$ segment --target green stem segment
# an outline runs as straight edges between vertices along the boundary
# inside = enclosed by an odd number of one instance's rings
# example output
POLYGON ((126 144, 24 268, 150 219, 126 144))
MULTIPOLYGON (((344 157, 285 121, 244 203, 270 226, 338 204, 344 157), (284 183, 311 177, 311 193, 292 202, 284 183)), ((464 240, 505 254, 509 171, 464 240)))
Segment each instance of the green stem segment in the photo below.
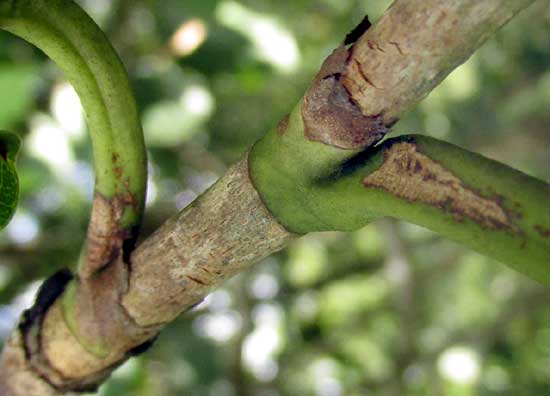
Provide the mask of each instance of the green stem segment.
POLYGON ((404 136, 387 140, 377 146, 343 161, 336 167, 323 168, 322 163, 331 163, 335 148, 305 139, 299 109, 290 115, 284 133, 270 132, 254 146, 250 154, 250 168, 253 181, 267 207, 289 231, 300 233, 316 231, 357 229, 378 218, 390 216, 423 226, 498 260, 544 284, 550 285, 550 213, 546 205, 550 198, 550 185, 521 173, 509 167, 448 143, 424 136, 404 136))
MULTIPOLYGON (((100 301, 101 289, 109 288, 107 281, 117 285, 123 285, 124 275, 122 271, 113 271, 118 275, 105 280, 107 270, 114 266, 120 268, 129 256, 134 245, 144 209, 146 186, 146 154, 142 131, 135 102, 125 68, 103 32, 85 12, 71 0, 0 0, 0 27, 26 40, 42 50, 61 68, 81 99, 91 136, 94 156, 95 188, 92 210, 86 242, 80 258, 78 276, 69 286, 63 296, 64 318, 72 332, 85 348, 99 355, 105 355, 111 345, 109 332, 97 328, 99 320, 98 307, 108 306, 116 307, 119 289, 113 289, 113 294, 100 301)), ((27 341, 27 349, 35 341, 27 341)), ((41 326, 40 320, 36 320, 35 326, 41 326)), ((31 353, 39 357, 40 350, 31 353)), ((109 321, 114 322, 114 314, 109 321)))
MULTIPOLYGON (((135 231, 141 220, 144 205, 146 185, 146 156, 142 131, 135 103, 124 66, 100 28, 72 0, 0 0, 0 27, 35 45, 48 55, 62 70, 79 95, 85 112, 92 141, 94 156, 94 169, 96 178, 95 195, 88 240, 88 253, 83 254, 80 271, 82 277, 89 276, 106 264, 103 259, 95 260, 90 255, 106 256, 105 248, 99 240, 116 238, 129 240, 135 237, 135 231), (109 224, 92 224, 105 216, 110 217, 109 224)), ((112 239, 107 245, 113 245, 112 239)))

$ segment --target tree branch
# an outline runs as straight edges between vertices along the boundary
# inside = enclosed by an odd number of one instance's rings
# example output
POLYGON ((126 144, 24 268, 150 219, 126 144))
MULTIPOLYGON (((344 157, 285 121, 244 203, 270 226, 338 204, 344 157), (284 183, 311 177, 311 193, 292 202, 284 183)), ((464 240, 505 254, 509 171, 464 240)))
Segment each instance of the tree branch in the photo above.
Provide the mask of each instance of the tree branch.
POLYGON ((140 224, 145 200, 146 178, 146 157, 142 131, 134 99, 124 67, 108 40, 99 28, 76 4, 69 0, 36 0, 30 1, 0 0, 0 27, 30 42, 46 53, 62 70, 79 95, 85 112, 92 141, 94 156, 94 168, 96 179, 93 205, 86 246, 82 255, 80 273, 81 277, 88 278, 105 266, 126 248, 130 250, 140 224))
MULTIPOLYGON (((27 313, 21 324, 21 333, 14 336, 6 348, 0 376, 0 394, 31 394, 29 389, 40 389, 39 394, 49 394, 45 391, 58 375, 42 354, 43 323, 47 321, 44 317, 51 303, 55 302, 60 308, 58 312, 59 327, 70 336, 79 340, 79 345, 95 354, 102 354, 107 347, 111 329, 96 323, 101 308, 97 306, 98 298, 107 285, 103 271, 116 261, 118 269, 128 259, 136 240, 144 206, 146 182, 146 157, 141 127, 134 99, 124 67, 102 31, 75 3, 69 0, 0 0, 0 27, 21 37, 40 48, 59 65, 79 95, 85 111, 92 139, 96 183, 87 239, 81 255, 78 277, 69 284, 73 294, 65 293, 65 301, 61 297, 68 278, 53 277, 42 292, 33 309, 27 313)), ((124 281, 119 278, 111 280, 111 284, 124 281)))
POLYGON ((302 100, 276 127, 256 143, 250 155, 251 174, 255 185, 267 206, 288 229, 300 233, 331 228, 331 223, 325 224, 319 211, 309 205, 309 191, 313 180, 330 174, 344 162, 380 141, 396 121, 398 116, 418 103, 447 75, 457 66, 462 63, 489 37, 514 15, 535 0, 490 0, 481 2, 474 0, 449 1, 435 0, 422 1, 396 0, 376 24, 367 30, 357 42, 348 47, 341 45, 327 59, 302 100), (280 191, 284 191, 288 199, 280 200, 280 191))
POLYGON ((332 229, 350 229, 357 228, 376 218, 390 216, 423 226, 502 262, 544 284, 550 284, 550 273, 548 269, 548 252, 550 248, 550 237, 540 230, 550 229, 550 215, 545 207, 550 195, 550 185, 537 179, 525 175, 509 167, 448 143, 424 136, 412 135, 390 139, 343 164, 334 174, 314 181, 307 196, 309 207, 332 229))
POLYGON ((372 28, 367 31, 350 50, 350 55, 342 81, 352 99, 365 115, 381 115, 385 124, 392 124, 404 113, 411 109, 426 96, 453 70, 468 59, 481 45, 516 14, 535 1, 533 0, 462 0, 458 1, 436 0, 416 1, 396 0, 372 28))
POLYGON ((246 156, 230 169, 217 183, 181 212, 168 221, 133 252, 129 268, 120 261, 115 262, 95 278, 98 293, 89 297, 93 303, 89 308, 96 322, 89 325, 94 329, 100 326, 102 336, 95 342, 104 344, 108 349, 106 354, 83 346, 82 337, 75 337, 63 319, 64 304, 73 300, 74 294, 87 290, 86 285, 73 281, 66 287, 64 297, 56 299, 44 315, 39 333, 40 347, 28 362, 24 357, 27 349, 21 341, 21 329, 15 332, 5 349, 0 364, 0 390, 11 396, 55 395, 62 391, 88 389, 102 382, 115 367, 133 354, 142 351, 163 326, 182 312, 197 304, 214 288, 236 273, 243 270, 271 253, 284 247, 294 236, 279 225, 262 203, 248 176, 246 156), (41 377, 45 377, 50 385, 50 393, 45 393, 41 387, 39 393, 19 392, 17 387, 28 388, 37 381, 43 385, 44 381, 41 377))
MULTIPOLYGON (((379 216, 392 215, 427 225, 447 235, 497 257, 504 257, 495 248, 510 243, 515 258, 523 248, 532 260, 515 266, 535 277, 549 280, 540 267, 543 241, 531 222, 540 207, 520 192, 509 196, 527 207, 525 219, 508 215, 514 200, 503 204, 485 191, 478 194, 476 186, 499 186, 497 182, 485 185, 484 178, 506 176, 504 183, 519 180, 539 197, 548 198, 547 186, 493 165, 475 171, 471 168, 486 162, 456 148, 446 146, 441 155, 429 141, 394 140, 375 149, 365 158, 355 156, 380 140, 401 113, 422 99, 441 79, 466 58, 501 25, 531 1, 443 1, 397 0, 380 21, 349 48, 342 45, 329 57, 298 107, 231 169, 213 187, 159 229, 133 252, 128 261, 120 254, 98 273, 99 266, 87 265, 77 280, 60 277, 41 293, 36 304, 6 346, 0 362, 0 393, 11 396, 55 395, 67 391, 88 389, 102 382, 115 367, 131 355, 143 351, 162 326, 193 305, 229 277, 284 246, 297 234, 324 229, 351 229, 379 216), (449 183, 463 193, 470 190, 465 210, 457 211, 453 202, 430 201, 421 190, 413 199, 394 187, 414 181, 418 175, 406 168, 385 191, 385 179, 375 175, 391 174, 399 161, 383 161, 385 152, 391 160, 396 147, 400 156, 412 144, 416 150, 407 152, 437 175, 436 183, 444 193, 449 183), (464 173, 447 162, 456 150, 467 159, 464 173), (486 248, 463 233, 471 232, 494 247, 486 248), (36 325, 30 333, 25 325, 30 317, 36 325), (478 171, 486 172, 488 176, 476 177, 478 171), (397 209, 384 203, 387 197, 397 209)), ((0 0, 0 25, 42 45, 49 38, 60 44, 48 49, 50 55, 61 63, 77 58, 74 69, 67 65, 68 75, 82 96, 90 91, 92 98, 84 102, 91 125, 105 126, 117 131, 112 140, 125 145, 142 147, 141 138, 134 142, 125 133, 136 126, 124 117, 129 102, 133 118, 135 107, 126 92, 127 82, 116 57, 105 56, 104 38, 69 0, 35 1, 0 0), (88 34, 95 39, 80 46, 71 39, 88 34), (121 83, 122 92, 112 91, 121 83), (107 68, 119 70, 111 75, 107 68)), ((96 159, 98 174, 118 175, 111 156, 96 159)), ((97 222, 115 213, 110 200, 99 200, 99 207, 105 203, 110 210, 98 211, 97 222)), ((104 186, 103 194, 114 193, 117 182, 104 186)), ((124 199, 125 214, 121 219, 135 218, 124 199)), ((132 189, 142 192, 134 178, 127 178, 132 189)), ((142 163, 142 159, 128 157, 122 163, 142 163)), ((95 259, 103 249, 90 250, 95 259)))

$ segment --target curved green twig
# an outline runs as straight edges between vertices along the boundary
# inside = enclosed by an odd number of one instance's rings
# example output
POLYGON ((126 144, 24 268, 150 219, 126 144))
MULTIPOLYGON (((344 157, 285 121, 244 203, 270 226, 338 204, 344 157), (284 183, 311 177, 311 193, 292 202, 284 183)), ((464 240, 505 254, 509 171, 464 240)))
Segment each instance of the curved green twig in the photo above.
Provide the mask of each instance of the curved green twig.
POLYGON ((486 255, 497 259, 517 270, 545 284, 550 284, 550 213, 547 208, 550 197, 550 185, 504 165, 458 147, 432 138, 412 135, 387 140, 381 144, 364 152, 342 161, 338 166, 328 168, 323 165, 331 162, 335 148, 307 140, 304 136, 300 115, 296 111, 289 117, 284 133, 271 132, 254 146, 250 154, 250 169, 254 183, 267 206, 282 224, 292 231, 299 233, 328 230, 354 230, 380 217, 390 216, 424 226, 486 255))
POLYGON ((75 3, 69 0, 0 0, 0 27, 22 38, 38 47, 60 66, 80 97, 86 116, 91 136, 94 154, 94 167, 96 179, 94 200, 86 248, 81 260, 80 273, 81 277, 88 277, 107 264, 112 258, 115 250, 121 250, 134 239, 143 212, 146 184, 146 157, 141 126, 126 72, 120 60, 102 31, 75 3))

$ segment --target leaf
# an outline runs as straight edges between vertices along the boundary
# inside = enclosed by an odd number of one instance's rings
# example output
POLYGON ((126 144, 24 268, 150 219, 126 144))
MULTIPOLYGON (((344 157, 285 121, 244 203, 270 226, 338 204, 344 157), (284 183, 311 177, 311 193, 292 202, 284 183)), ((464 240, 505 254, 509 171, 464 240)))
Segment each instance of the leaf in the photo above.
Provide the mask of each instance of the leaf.
POLYGON ((15 167, 16 156, 20 146, 20 140, 16 135, 9 132, 0 131, 0 229, 4 228, 8 223, 15 211, 19 196, 19 182, 15 167))

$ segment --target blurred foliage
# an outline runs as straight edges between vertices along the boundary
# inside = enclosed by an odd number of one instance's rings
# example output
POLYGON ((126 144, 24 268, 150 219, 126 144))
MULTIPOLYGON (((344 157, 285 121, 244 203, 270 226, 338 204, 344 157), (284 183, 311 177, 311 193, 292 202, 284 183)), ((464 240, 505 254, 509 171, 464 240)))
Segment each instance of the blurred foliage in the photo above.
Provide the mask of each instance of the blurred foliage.
MULTIPOLYGON (((550 291, 498 264, 416 226, 386 220, 349 234, 329 233, 310 235, 237 277, 165 329, 150 352, 125 364, 98 393, 103 396, 232 396, 357 396, 361 395, 538 396, 550 394, 550 291)), ((83 6, 106 31, 128 68, 144 122, 150 161, 150 182, 144 235, 199 194, 297 102, 323 59, 366 13, 375 21, 389 1, 343 0, 161 0, 80 0, 83 6)), ((85 233, 92 189, 91 152, 77 99, 58 70, 38 50, 4 32, 0 36, 0 128, 17 131, 24 139, 18 166, 21 174, 22 202, 11 224, 0 236, 0 339, 8 334, 22 308, 29 304, 39 281, 61 267, 74 265, 85 233)), ((397 125, 394 134, 410 132, 424 133, 453 142, 502 161, 545 180, 550 180, 550 4, 540 1, 509 24, 397 125)))

